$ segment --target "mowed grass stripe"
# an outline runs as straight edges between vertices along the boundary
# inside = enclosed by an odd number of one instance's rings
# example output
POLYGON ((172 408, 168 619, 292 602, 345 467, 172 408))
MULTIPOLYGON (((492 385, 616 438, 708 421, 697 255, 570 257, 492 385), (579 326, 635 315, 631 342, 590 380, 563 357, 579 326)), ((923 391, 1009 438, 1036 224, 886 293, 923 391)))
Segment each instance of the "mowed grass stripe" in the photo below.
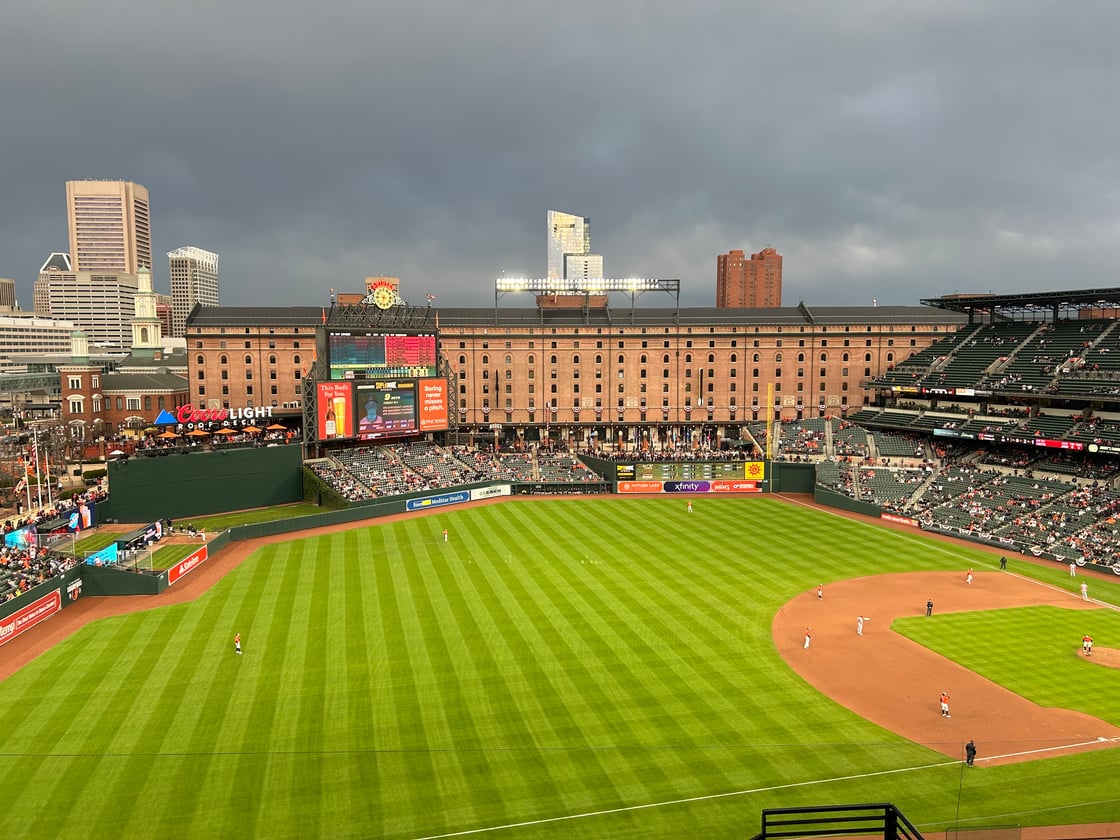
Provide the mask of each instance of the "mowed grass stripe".
MULTIPOLYGON (((287 625, 297 605, 302 605, 299 558, 307 547, 300 541, 258 553, 246 563, 245 573, 235 577, 240 596, 231 599, 214 619, 212 640, 209 646, 216 677, 213 687, 197 696, 201 712, 190 740, 214 755, 200 756, 199 767, 184 766, 176 782, 182 789, 195 832, 200 833, 207 828, 225 830, 239 818, 254 815, 250 787, 240 787, 235 783, 240 751, 259 753, 267 747, 267 738, 283 731, 282 720, 276 717, 277 690, 273 682, 289 668, 284 657, 287 650, 287 625), (217 812, 225 816, 224 823, 215 819, 201 803, 227 803, 217 812), (242 634, 245 656, 235 655, 233 635, 242 634)), ((282 812, 290 806, 286 802, 277 803, 275 811, 282 812)), ((178 830, 175 823, 165 823, 168 833, 178 830)), ((267 761, 267 756, 257 755, 255 761, 267 761)))
MULTIPOLYGON (((699 724, 698 711, 713 714, 701 695, 692 687, 684 691, 667 689, 659 675, 678 672, 675 655, 662 656, 638 628, 645 626, 645 617, 621 604, 628 581, 615 577, 610 564, 593 564, 571 569, 581 579, 574 582, 551 567, 523 579, 526 592, 540 600, 544 583, 549 582, 551 602, 569 607, 549 614, 560 636, 583 637, 590 654, 579 658, 592 684, 601 689, 601 696, 595 699, 597 743, 612 762, 626 764, 639 781, 639 785, 625 792, 631 802, 655 799, 679 788, 680 761, 693 762, 697 772, 711 782, 725 781, 723 767, 704 751, 696 750, 696 733, 686 722, 708 733, 706 724, 699 724), (601 587, 594 578, 599 574, 609 577, 614 587, 601 587), (592 620, 569 621, 568 615, 593 616, 592 620), (651 720, 658 723, 656 730, 649 726, 651 720), (683 748, 681 756, 673 748, 683 748)), ((666 638, 683 631, 678 627, 663 627, 666 638)))
POLYGON ((581 772, 561 776, 554 786, 562 792, 564 808, 583 808, 599 791, 613 789, 613 784, 596 757, 586 755, 587 741, 565 699, 575 696, 576 692, 563 677, 562 651, 552 651, 539 645, 532 619, 524 610, 532 605, 518 604, 507 584, 508 567, 503 560, 478 562, 480 579, 494 595, 488 600, 490 611, 488 623, 492 629, 490 635, 500 670, 498 676, 504 683, 525 726, 517 731, 525 740, 512 743, 508 739, 496 747, 518 749, 534 748, 542 750, 541 759, 545 764, 576 762, 581 772), (550 750, 574 749, 570 758, 559 757, 550 750))
POLYGON ((407 591, 408 582, 401 569, 402 564, 410 561, 407 543, 401 541, 399 528, 385 529, 385 557, 376 564, 381 592, 382 622, 391 653, 385 698, 390 708, 391 731, 381 730, 385 737, 385 748, 397 751, 380 757, 391 769, 380 773, 383 779, 381 820, 389 833, 411 832, 415 815, 429 809, 442 810, 442 795, 437 783, 438 769, 426 738, 424 719, 433 700, 424 673, 417 673, 413 658, 413 649, 421 644, 410 605, 412 594, 407 591))
POLYGON ((452 606, 458 628, 470 650, 466 654, 476 686, 475 691, 486 711, 485 717, 474 711, 476 731, 483 726, 479 739, 492 784, 488 787, 480 784, 474 793, 482 802, 475 807, 480 811, 475 825, 499 824, 520 818, 521 814, 536 812, 542 800, 560 802, 568 795, 566 775, 556 779, 547 755, 535 749, 537 738, 535 723, 539 709, 526 705, 519 681, 507 680, 507 675, 515 660, 505 632, 506 615, 494 612, 502 606, 487 574, 489 562, 477 563, 468 558, 464 567, 462 560, 454 571, 460 597, 452 606))

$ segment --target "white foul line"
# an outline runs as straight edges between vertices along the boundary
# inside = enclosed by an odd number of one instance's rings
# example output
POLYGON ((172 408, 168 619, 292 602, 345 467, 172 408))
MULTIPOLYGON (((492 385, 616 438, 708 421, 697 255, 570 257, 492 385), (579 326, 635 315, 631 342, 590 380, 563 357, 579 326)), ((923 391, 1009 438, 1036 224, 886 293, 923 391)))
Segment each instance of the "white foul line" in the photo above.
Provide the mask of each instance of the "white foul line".
MULTIPOLYGON (((600 810, 477 828, 420 837, 415 840, 438 840, 493 832, 498 831, 643 810, 795 788, 863 779, 956 765, 963 763, 960 759, 919 766, 799 782, 649 803, 600 810)), ((1093 740, 988 757, 978 761, 993 761, 1027 755, 1120 741, 1120 737, 1107 738, 1099 737, 1093 740)))
POLYGON ((862 779, 955 765, 961 763, 955 760, 919 766, 830 778, 712 794, 594 811, 478 828, 421 837, 416 840, 435 840, 552 823, 677 805, 774 791, 786 789, 862 779))

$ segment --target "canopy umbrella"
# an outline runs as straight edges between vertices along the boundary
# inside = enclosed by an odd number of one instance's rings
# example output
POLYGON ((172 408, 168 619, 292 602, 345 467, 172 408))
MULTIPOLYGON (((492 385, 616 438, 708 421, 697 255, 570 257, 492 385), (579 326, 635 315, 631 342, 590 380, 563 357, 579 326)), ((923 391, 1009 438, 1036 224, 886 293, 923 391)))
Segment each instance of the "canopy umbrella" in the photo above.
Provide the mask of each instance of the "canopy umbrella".
POLYGON ((240 431, 247 433, 258 433, 262 431, 262 429, 253 425, 250 425, 244 428, 240 431))
POLYGON ((287 427, 281 424, 275 423, 277 424, 272 424, 267 427, 267 430, 274 431, 283 431, 287 429, 287 427))
POLYGON ((169 439, 177 438, 179 435, 171 430, 167 430, 159 434, 158 438, 169 439))
POLYGON ((111 451, 110 450, 109 455, 112 456, 118 456, 123 455, 126 453, 119 449, 115 449, 111 451))
POLYGON ((195 429, 187 433, 188 436, 198 437, 205 436, 209 436, 210 432, 203 430, 199 429, 195 429))
POLYGON ((235 430, 228 428, 222 428, 215 431, 214 434, 229 435, 236 434, 235 430))

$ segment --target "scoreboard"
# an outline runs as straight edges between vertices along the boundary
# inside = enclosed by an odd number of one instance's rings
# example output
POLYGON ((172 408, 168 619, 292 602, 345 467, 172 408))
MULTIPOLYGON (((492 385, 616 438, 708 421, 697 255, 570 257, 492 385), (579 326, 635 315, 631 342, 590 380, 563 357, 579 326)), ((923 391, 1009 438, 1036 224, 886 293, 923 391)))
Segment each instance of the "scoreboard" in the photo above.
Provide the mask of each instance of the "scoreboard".
POLYGON ((679 462, 622 464, 616 466, 618 480, 654 480, 661 481, 724 478, 753 479, 759 476, 748 473, 748 466, 754 462, 723 462, 696 461, 692 462, 679 462))
POLYGON ((713 462, 709 461, 679 461, 675 462, 642 462, 630 464, 616 464, 616 488, 619 493, 721 493, 762 492, 767 483, 765 462, 757 461, 713 462))

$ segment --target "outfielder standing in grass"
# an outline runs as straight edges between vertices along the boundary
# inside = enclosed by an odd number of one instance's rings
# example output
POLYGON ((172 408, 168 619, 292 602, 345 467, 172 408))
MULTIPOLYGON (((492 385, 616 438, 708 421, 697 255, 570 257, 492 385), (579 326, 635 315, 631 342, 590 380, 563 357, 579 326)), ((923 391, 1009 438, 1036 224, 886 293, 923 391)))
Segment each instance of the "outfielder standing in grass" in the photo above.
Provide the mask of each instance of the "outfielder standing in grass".
POLYGON ((443 540, 445 543, 448 542, 449 537, 448 536, 448 530, 444 527, 442 534, 443 540))
POLYGON ((241 641, 240 633, 236 633, 234 641, 235 647, 235 651, 238 655, 242 654, 241 641))

